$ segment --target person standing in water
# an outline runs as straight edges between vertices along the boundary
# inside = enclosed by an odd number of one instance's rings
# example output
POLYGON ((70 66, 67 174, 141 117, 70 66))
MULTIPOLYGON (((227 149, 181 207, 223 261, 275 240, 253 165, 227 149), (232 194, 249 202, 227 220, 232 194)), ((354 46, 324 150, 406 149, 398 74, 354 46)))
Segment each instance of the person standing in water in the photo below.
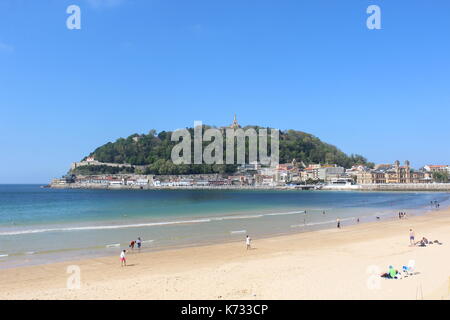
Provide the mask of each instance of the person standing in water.
POLYGON ((122 251, 120 255, 121 266, 123 267, 126 266, 126 250, 122 250, 122 251))
POLYGON ((139 236, 136 242, 137 243, 137 247, 140 251, 142 244, 142 240, 139 236))
POLYGON ((246 237, 246 249, 249 250, 251 249, 251 239, 248 234, 246 237))
POLYGON ((337 228, 340 229, 341 225, 340 224, 340 220, 341 219, 337 218, 337 228))

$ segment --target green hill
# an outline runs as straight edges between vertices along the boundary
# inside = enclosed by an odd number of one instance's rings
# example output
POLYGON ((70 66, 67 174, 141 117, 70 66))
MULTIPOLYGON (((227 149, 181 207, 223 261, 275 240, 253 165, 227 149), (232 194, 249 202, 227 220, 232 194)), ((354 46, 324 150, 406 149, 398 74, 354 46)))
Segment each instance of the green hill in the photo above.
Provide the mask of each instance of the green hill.
MULTIPOLYGON (((103 166, 89 166, 76 168, 72 173, 86 174, 105 173, 128 173, 132 172, 150 174, 187 174, 210 173, 234 173, 238 167, 234 165, 174 165, 171 160, 171 151, 176 142, 171 141, 171 132, 163 131, 158 133, 153 129, 147 134, 134 134, 126 138, 119 138, 114 142, 110 142, 98 148, 88 156, 94 156, 97 161, 108 163, 131 164, 135 166, 147 166, 143 167, 121 169, 103 166)), ((347 155, 334 146, 323 142, 313 135, 299 131, 289 130, 280 132, 280 163, 286 163, 296 159, 298 164, 325 163, 335 164, 348 168, 356 164, 372 165, 361 155, 347 155)), ((193 137, 193 127, 188 129, 193 137)), ((261 128, 256 126, 250 126, 256 129, 261 128)), ((204 125, 204 129, 211 128, 204 125)), ((242 129, 251 128, 249 126, 242 129)))

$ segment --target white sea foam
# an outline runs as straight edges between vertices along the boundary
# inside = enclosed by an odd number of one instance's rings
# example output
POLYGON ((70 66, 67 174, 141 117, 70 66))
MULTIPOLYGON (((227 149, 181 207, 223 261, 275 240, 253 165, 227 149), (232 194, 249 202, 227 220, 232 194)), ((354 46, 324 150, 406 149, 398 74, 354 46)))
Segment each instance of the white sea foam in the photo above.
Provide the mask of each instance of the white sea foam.
POLYGON ((120 243, 118 244, 109 244, 105 246, 108 248, 113 248, 120 247, 120 243))
POLYGON ((245 219, 252 219, 261 218, 267 216, 277 216, 299 214, 306 212, 304 211, 292 211, 288 212, 279 212, 262 214, 234 215, 219 217, 213 217, 201 219, 187 220, 180 220, 157 222, 132 224, 116 225, 85 226, 74 227, 49 228, 7 231, 0 232, 0 236, 8 236, 43 233, 56 232, 88 231, 97 230, 102 230, 121 229, 132 228, 149 227, 170 225, 203 223, 215 221, 245 219))
POLYGON ((212 218, 209 220, 214 221, 233 220, 240 219, 249 219, 260 218, 264 216, 264 215, 259 214, 257 215, 253 215, 235 216, 227 216, 215 218, 212 218))
POLYGON ((306 211, 293 211, 289 212, 279 212, 262 214, 244 215, 234 215, 230 216, 216 217, 210 219, 213 221, 229 220, 242 219, 248 219, 261 218, 267 216, 273 216, 290 215, 303 213, 306 211))
POLYGON ((8 254, 0 254, 0 258, 8 257, 8 254))
POLYGON ((146 227, 166 225, 181 224, 188 224, 195 223, 210 222, 212 219, 200 219, 198 220, 174 221, 162 222, 146 223, 123 225, 115 225, 93 226, 76 227, 56 228, 38 229, 14 231, 0 232, 0 236, 16 235, 41 233, 52 232, 76 231, 99 230, 118 229, 133 228, 146 227))
POLYGON ((265 214, 265 216, 274 216, 285 215, 289 215, 305 213, 305 211, 293 211, 293 212, 271 213, 265 214))
MULTIPOLYGON (((313 222, 312 222, 304 224, 291 225, 291 228, 294 228, 312 226, 320 225, 331 224, 336 223, 336 220, 327 220, 329 221, 313 222)), ((351 217, 349 218, 340 219, 341 223, 343 221, 348 221, 356 219, 357 218, 351 217)))
POLYGON ((246 233, 246 230, 239 230, 235 231, 230 231, 231 234, 239 234, 246 233))

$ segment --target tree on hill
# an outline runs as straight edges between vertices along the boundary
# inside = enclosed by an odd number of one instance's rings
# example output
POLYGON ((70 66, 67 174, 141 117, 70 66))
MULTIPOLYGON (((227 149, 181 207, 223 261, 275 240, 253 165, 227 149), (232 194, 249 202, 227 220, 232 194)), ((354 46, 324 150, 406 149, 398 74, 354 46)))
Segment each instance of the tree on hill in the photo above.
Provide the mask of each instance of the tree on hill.
MULTIPOLYGON (((158 133, 153 129, 147 134, 133 134, 126 138, 120 138, 113 142, 109 142, 95 150, 88 156, 92 156, 98 161, 108 163, 129 164, 136 166, 147 166, 145 174, 185 174, 208 173, 234 173, 237 169, 237 165, 210 165, 206 164, 190 165, 174 165, 171 160, 171 150, 178 142, 171 141, 172 131, 162 131, 158 133)), ((294 130, 288 130, 280 132, 280 147, 279 151, 280 163, 286 163, 291 162, 295 159, 297 163, 309 164, 314 163, 322 163, 335 164, 349 169, 352 165, 363 165, 374 166, 361 155, 347 155, 334 146, 323 142, 318 138, 310 134, 294 130)), ((242 129, 253 128, 257 130, 262 128, 257 126, 248 126, 242 129)), ((193 138, 195 133, 193 128, 187 128, 193 138)), ((248 139, 246 139, 246 156, 248 161, 248 139)), ((270 137, 268 143, 268 150, 270 153, 270 137)), ((204 125, 204 130, 211 127, 204 125)), ((205 147, 211 142, 204 142, 205 147)), ((224 133, 224 146, 226 145, 224 133)), ((227 152, 224 151, 224 158, 227 152)))

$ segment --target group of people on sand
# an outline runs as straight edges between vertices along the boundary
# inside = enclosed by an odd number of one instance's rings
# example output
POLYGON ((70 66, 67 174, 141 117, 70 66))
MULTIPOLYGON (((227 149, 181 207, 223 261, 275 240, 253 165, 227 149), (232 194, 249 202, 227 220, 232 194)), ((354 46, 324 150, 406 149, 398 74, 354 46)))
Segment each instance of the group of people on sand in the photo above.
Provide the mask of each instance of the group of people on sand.
POLYGON ((391 279, 400 279, 417 274, 417 273, 414 272, 414 267, 415 261, 411 260, 408 266, 403 266, 402 268, 402 272, 400 272, 391 265, 389 266, 388 271, 380 275, 382 278, 391 279))
MULTIPOLYGON (((415 263, 412 259, 408 265, 402 267, 402 272, 400 272, 391 265, 389 267, 387 272, 381 274, 381 277, 389 279, 401 279, 405 277, 414 275, 414 267, 415 263)), ((442 245, 442 243, 437 240, 431 241, 424 237, 419 241, 415 241, 415 233, 413 229, 409 229, 410 246, 415 246, 424 247, 435 244, 442 245)))
POLYGON ((425 247, 429 245, 435 244, 442 245, 442 243, 438 240, 429 240, 423 236, 421 240, 417 241, 415 241, 415 233, 413 229, 410 229, 409 232, 410 246, 414 246, 425 247))
MULTIPOLYGON (((137 240, 132 240, 129 245, 130 250, 134 250, 134 249, 136 245, 139 251, 140 250, 142 246, 142 241, 141 237, 138 237, 137 240)), ((126 262, 126 256, 127 250, 123 249, 120 254, 120 258, 121 266, 123 267, 127 265, 126 262)))
POLYGON ((386 272, 382 274, 381 275, 382 278, 393 279, 400 279, 402 278, 402 274, 391 265, 390 265, 387 272, 386 272))
MULTIPOLYGON (((138 249, 141 249, 142 245, 142 240, 139 236, 136 241, 134 240, 131 241, 129 245, 129 247, 132 249, 130 250, 134 250, 134 248, 136 245, 138 249)), ((123 267, 127 265, 126 262, 126 256, 127 250, 123 249, 120 254, 120 258, 121 266, 123 267)), ((252 239, 251 239, 248 234, 245 239, 246 245, 246 250, 251 250, 251 243, 252 239)))
POLYGON ((420 241, 416 242, 415 246, 425 247, 429 245, 435 244, 442 245, 442 243, 438 240, 434 240, 434 241, 426 239, 428 238, 423 237, 420 241))

